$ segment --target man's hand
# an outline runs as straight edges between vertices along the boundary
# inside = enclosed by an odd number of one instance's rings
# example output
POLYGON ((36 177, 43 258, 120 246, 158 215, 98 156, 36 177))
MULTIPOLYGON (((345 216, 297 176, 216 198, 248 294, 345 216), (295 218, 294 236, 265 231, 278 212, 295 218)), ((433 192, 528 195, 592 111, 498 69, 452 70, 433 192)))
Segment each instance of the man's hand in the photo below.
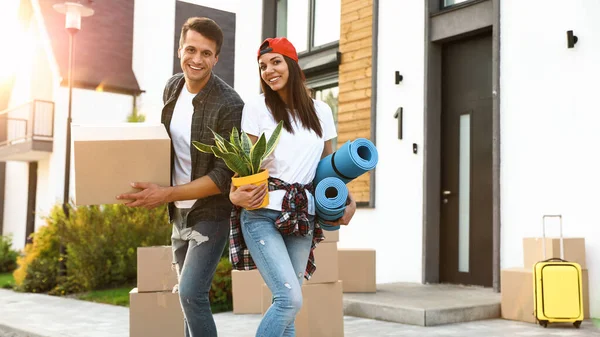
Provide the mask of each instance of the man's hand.
POLYGON ((232 184, 231 185, 229 198, 234 205, 248 209, 258 208, 262 203, 268 191, 266 184, 258 186, 252 185, 244 185, 237 188, 232 184))
POLYGON ((115 198, 119 200, 134 200, 124 205, 131 207, 142 207, 150 209, 160 206, 168 202, 168 198, 171 192, 171 188, 157 185, 157 184, 141 182, 131 183, 131 186, 137 189, 141 189, 141 191, 134 193, 128 193, 119 195, 115 198))
POLYGON ((333 226, 348 225, 352 218, 356 210, 356 203, 354 200, 350 200, 352 201, 347 205, 345 209, 344 214, 341 218, 335 221, 328 221, 322 220, 323 223, 333 226))

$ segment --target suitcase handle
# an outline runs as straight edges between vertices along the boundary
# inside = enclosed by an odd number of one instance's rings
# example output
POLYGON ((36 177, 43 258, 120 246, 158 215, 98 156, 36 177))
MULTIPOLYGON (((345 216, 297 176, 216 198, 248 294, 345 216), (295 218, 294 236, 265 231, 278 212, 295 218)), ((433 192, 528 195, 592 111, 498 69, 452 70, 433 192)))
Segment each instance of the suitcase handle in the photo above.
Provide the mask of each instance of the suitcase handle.
POLYGON ((543 234, 542 246, 543 252, 543 259, 546 260, 546 237, 545 232, 546 218, 559 218, 560 232, 560 259, 564 261, 564 245, 563 241, 562 224, 562 215, 543 215, 543 222, 542 226, 543 234))
POLYGON ((567 262, 569 262, 560 258, 549 258, 551 259, 547 259, 540 262, 567 262))

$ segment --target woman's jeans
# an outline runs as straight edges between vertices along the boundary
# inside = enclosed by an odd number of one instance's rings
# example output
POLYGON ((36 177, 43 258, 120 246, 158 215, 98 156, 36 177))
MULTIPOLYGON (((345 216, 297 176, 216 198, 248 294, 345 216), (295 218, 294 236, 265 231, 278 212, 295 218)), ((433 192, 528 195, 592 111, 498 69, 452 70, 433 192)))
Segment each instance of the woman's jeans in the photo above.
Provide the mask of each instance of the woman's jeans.
POLYGON ((302 296, 301 287, 312 243, 312 231, 314 227, 314 217, 311 216, 311 229, 308 236, 281 235, 274 223, 281 212, 268 209, 260 209, 251 211, 242 210, 241 217, 242 231, 245 242, 260 273, 273 295, 273 303, 265 314, 258 328, 256 337, 295 337, 294 319, 302 305, 302 296))
POLYGON ((178 286, 181 305, 184 313, 185 337, 216 337, 217 333, 209 302, 209 292, 213 277, 229 235, 229 220, 211 221, 201 221, 186 229, 188 209, 179 209, 175 209, 172 237, 173 261, 180 272, 179 286, 178 286))

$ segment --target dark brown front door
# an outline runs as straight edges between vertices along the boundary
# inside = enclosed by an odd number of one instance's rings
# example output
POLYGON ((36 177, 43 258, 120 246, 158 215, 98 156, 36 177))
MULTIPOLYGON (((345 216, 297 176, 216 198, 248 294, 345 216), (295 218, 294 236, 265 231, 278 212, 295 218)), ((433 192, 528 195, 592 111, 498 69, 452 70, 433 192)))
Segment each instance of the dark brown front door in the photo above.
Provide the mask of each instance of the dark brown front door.
POLYGON ((440 281, 446 283, 492 286, 493 246, 492 215, 492 36, 488 34, 449 43, 443 46, 442 63, 442 95, 441 180, 440 267, 440 281))

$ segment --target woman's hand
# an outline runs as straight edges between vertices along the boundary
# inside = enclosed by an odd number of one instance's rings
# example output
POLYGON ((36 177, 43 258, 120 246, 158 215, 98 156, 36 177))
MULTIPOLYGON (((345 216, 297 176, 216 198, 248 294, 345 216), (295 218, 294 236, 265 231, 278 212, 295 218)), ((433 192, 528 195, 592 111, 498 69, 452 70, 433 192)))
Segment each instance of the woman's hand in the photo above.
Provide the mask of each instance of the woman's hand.
POLYGON ((324 223, 332 226, 347 225, 348 225, 352 218, 356 210, 356 203, 353 198, 352 199, 349 195, 350 201, 346 206, 343 216, 339 219, 335 221, 321 221, 324 223))
POLYGON ((234 205, 248 209, 258 208, 262 203, 265 197, 268 192, 267 184, 257 186, 255 185, 244 185, 237 188, 232 184, 231 185, 229 197, 231 201, 234 205))

